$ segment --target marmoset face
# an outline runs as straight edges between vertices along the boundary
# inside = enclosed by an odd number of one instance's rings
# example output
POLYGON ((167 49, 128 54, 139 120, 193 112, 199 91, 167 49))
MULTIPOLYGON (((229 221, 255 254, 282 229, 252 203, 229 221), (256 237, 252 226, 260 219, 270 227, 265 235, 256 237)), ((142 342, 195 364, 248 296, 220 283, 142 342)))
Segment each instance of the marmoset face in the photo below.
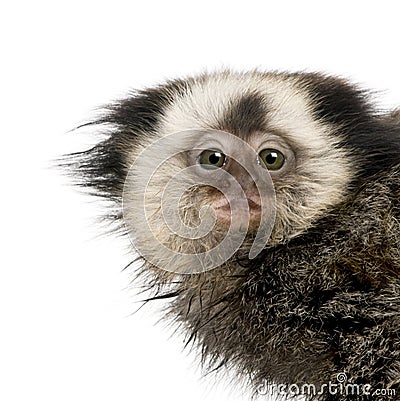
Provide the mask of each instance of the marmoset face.
POLYGON ((238 250, 250 250, 255 240, 257 252, 253 249, 253 257, 267 245, 287 241, 306 230, 328 210, 342 201, 348 185, 355 172, 355 166, 349 151, 341 146, 341 138, 336 126, 316 119, 311 96, 301 89, 301 84, 291 77, 261 76, 234 76, 226 74, 211 76, 193 83, 190 89, 166 107, 156 129, 145 137, 145 141, 123 150, 130 170, 124 186, 124 202, 125 218, 136 248, 146 259, 175 271, 201 271, 198 260, 192 260, 193 266, 182 266, 184 258, 168 258, 171 250, 176 256, 183 253, 198 254, 211 251, 226 238, 234 240, 235 245, 224 245, 224 257, 208 263, 213 267, 232 256, 238 250), (146 218, 137 224, 141 217, 146 218))

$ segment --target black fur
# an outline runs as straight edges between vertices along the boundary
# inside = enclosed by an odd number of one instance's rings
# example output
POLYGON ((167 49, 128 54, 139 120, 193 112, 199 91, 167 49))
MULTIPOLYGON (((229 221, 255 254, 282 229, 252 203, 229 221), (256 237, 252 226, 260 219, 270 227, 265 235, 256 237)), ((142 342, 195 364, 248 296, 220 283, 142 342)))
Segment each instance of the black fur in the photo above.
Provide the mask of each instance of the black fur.
POLYGON ((361 176, 369 177, 381 171, 385 171, 400 162, 400 127, 399 120, 386 115, 382 117, 372 106, 368 92, 348 83, 342 79, 314 74, 307 74, 303 79, 305 89, 309 91, 316 103, 315 116, 335 125, 342 125, 340 132, 343 138, 343 144, 356 154, 361 176))
POLYGON ((94 194, 119 203, 128 169, 126 158, 126 153, 137 140, 145 133, 150 135, 156 131, 160 118, 163 114, 165 109, 171 102, 189 89, 191 80, 176 80, 158 87, 131 93, 128 97, 105 107, 102 115, 93 121, 78 127, 93 126, 98 126, 100 133, 107 134, 107 138, 88 150, 75 153, 66 158, 63 164, 66 168, 70 168, 78 176, 80 184, 87 188, 94 194))
POLYGON ((232 133, 241 137, 245 137, 250 134, 256 132, 261 132, 266 129, 266 123, 267 111, 264 105, 266 100, 260 94, 254 93, 247 94, 244 94, 238 101, 233 104, 222 120, 217 126, 216 128, 232 133))

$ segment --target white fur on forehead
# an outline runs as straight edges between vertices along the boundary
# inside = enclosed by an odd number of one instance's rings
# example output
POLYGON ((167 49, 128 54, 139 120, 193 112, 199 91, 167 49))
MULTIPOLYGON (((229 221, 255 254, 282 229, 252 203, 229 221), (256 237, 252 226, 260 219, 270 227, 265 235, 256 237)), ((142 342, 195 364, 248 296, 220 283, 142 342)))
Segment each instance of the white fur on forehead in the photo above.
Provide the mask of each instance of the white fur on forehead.
POLYGON ((244 94, 258 90, 262 82, 262 77, 256 74, 249 73, 245 74, 224 72, 201 77, 190 87, 190 91, 183 96, 177 99, 166 110, 160 128, 162 133, 167 134, 193 128, 212 128, 223 118, 227 110, 229 110, 233 102, 239 100, 244 94))
POLYGON ((189 91, 179 97, 166 108, 160 126, 160 133, 164 135, 189 129, 204 128, 213 128, 222 120, 233 104, 244 96, 253 93, 260 94, 265 98, 268 122, 268 127, 281 133, 293 142, 319 153, 335 146, 336 141, 328 137, 332 128, 313 119, 312 108, 313 104, 310 98, 300 86, 301 77, 288 74, 251 72, 245 73, 222 72, 201 77, 192 84, 189 91))

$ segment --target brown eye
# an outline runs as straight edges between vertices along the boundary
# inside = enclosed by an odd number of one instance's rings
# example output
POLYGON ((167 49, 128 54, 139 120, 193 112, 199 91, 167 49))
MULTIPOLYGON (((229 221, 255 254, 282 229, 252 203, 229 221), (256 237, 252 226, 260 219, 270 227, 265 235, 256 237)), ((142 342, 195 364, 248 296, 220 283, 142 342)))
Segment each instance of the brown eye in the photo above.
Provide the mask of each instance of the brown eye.
POLYGON ((264 149, 259 153, 259 157, 262 164, 263 165, 269 170, 277 170, 281 169, 285 162, 285 158, 283 154, 279 151, 275 149, 264 149))
POLYGON ((198 159, 198 161, 202 167, 207 169, 214 168, 218 168, 222 167, 225 163, 226 159, 226 156, 221 152, 217 150, 204 150, 200 155, 198 159))

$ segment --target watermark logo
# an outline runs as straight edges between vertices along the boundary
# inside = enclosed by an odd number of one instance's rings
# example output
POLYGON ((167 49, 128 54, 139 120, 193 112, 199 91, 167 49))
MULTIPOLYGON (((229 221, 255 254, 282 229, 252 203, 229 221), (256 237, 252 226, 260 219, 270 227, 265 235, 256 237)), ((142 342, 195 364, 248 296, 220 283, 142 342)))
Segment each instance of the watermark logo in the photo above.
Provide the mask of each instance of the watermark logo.
POLYGON ((255 258, 265 246, 274 226, 276 212, 274 187, 270 174, 260 161, 258 153, 246 142, 236 136, 223 131, 209 130, 186 130, 158 138, 139 151, 128 172, 123 191, 123 216, 132 244, 140 255, 147 261, 164 270, 184 274, 200 273, 221 265, 234 255, 248 237, 249 228, 256 213, 258 217, 256 232, 252 233, 248 254, 249 259, 255 258), (221 216, 226 217, 227 213, 230 218, 221 223, 221 216), (251 186, 253 190, 251 197, 246 191, 251 186))
POLYGON ((272 396, 276 395, 285 396, 316 396, 325 394, 336 395, 343 395, 347 396, 351 395, 368 396, 376 397, 381 396, 385 396, 392 397, 396 395, 396 390, 389 388, 381 388, 375 389, 369 384, 357 384, 348 382, 346 373, 341 372, 337 374, 335 382, 329 381, 318 386, 311 383, 305 383, 300 385, 296 384, 282 384, 268 383, 266 380, 257 387, 257 393, 261 396, 272 396))

